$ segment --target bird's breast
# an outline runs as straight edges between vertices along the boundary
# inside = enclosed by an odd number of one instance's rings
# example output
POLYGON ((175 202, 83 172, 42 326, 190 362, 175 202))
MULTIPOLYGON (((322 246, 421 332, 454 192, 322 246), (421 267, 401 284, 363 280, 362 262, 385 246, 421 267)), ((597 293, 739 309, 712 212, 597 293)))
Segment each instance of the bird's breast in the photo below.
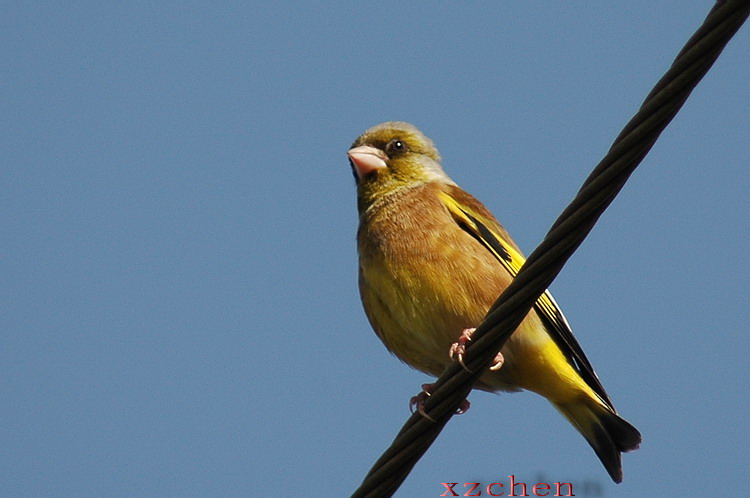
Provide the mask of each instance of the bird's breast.
POLYGON ((384 206, 361 223, 358 233, 358 245, 360 260, 360 291, 366 313, 373 327, 387 348, 409 365, 437 376, 450 361, 448 351, 451 343, 456 341, 463 329, 474 327, 481 321, 492 302, 510 281, 510 277, 497 260, 475 239, 459 227, 439 201, 433 204, 426 200, 401 200, 397 209, 384 206))

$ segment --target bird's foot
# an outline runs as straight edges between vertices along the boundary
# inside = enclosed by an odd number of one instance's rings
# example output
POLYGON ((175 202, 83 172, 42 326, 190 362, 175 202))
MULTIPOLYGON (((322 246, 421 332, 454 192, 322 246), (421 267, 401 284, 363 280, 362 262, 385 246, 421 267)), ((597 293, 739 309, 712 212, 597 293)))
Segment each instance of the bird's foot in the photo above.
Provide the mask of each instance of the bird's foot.
MULTIPOLYGON (((453 361, 454 357, 466 371, 471 372, 464 363, 463 359, 466 349, 466 345, 471 339, 472 335, 476 329, 474 328, 468 328, 463 330, 457 341, 451 345, 449 352, 449 356, 453 361)), ((499 351, 489 369, 492 371, 496 371, 500 369, 504 362, 504 357, 499 351)))
MULTIPOLYGON (((428 415, 424 409, 424 403, 431 394, 435 387, 435 384, 426 383, 421 386, 422 390, 420 393, 412 397, 409 404, 411 413, 413 413, 416 406, 417 411, 424 417, 431 421, 436 422, 432 417, 428 415)), ((457 409, 455 414, 464 414, 470 407, 470 402, 466 399, 464 399, 457 409)))

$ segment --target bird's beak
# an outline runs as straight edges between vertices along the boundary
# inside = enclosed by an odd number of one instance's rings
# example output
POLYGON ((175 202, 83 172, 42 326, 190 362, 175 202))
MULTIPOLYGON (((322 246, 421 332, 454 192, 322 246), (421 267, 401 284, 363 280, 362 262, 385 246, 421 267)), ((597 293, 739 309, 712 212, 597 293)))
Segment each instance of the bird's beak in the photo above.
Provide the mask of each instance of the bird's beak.
POLYGON ((387 158, 384 152, 371 146, 361 146, 350 149, 347 153, 357 177, 361 178, 373 172, 387 167, 386 162, 387 158))

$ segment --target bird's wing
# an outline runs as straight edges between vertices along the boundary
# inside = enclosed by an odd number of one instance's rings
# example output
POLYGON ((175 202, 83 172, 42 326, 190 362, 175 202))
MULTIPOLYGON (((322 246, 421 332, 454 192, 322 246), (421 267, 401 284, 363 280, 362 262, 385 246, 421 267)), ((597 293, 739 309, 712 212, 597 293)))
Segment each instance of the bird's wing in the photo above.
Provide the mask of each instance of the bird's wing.
MULTIPOLYGON (((526 260, 510 239, 505 231, 484 206, 468 194, 453 188, 451 193, 440 191, 440 198, 458 225, 464 230, 483 244, 498 260, 514 278, 526 260), (456 197, 461 197, 460 202, 456 197)), ((567 320, 547 289, 535 303, 535 308, 551 335, 573 367, 590 387, 614 410, 613 405, 592 366, 575 338, 567 320)))

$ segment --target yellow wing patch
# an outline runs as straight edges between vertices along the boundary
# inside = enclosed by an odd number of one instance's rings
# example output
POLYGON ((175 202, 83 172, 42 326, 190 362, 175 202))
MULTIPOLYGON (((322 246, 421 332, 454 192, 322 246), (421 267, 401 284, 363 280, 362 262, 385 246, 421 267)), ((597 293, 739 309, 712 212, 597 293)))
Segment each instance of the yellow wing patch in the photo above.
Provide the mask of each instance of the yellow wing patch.
MULTIPOLYGON (((499 261, 512 277, 516 276, 526 260, 513 246, 491 228, 494 223, 457 201, 447 193, 442 191, 438 194, 444 204, 458 224, 479 240, 499 261)), ((586 356, 574 337, 567 321, 549 292, 545 290, 535 303, 535 308, 541 317, 548 325, 548 329, 571 363, 592 389, 611 407, 611 402, 586 356)))
POLYGON ((515 277, 526 259, 516 250, 511 245, 506 243, 500 235, 491 230, 486 223, 481 222, 482 217, 459 203, 447 193, 440 191, 439 195, 444 204, 457 222, 465 227, 487 247, 495 256, 513 277, 515 277))

